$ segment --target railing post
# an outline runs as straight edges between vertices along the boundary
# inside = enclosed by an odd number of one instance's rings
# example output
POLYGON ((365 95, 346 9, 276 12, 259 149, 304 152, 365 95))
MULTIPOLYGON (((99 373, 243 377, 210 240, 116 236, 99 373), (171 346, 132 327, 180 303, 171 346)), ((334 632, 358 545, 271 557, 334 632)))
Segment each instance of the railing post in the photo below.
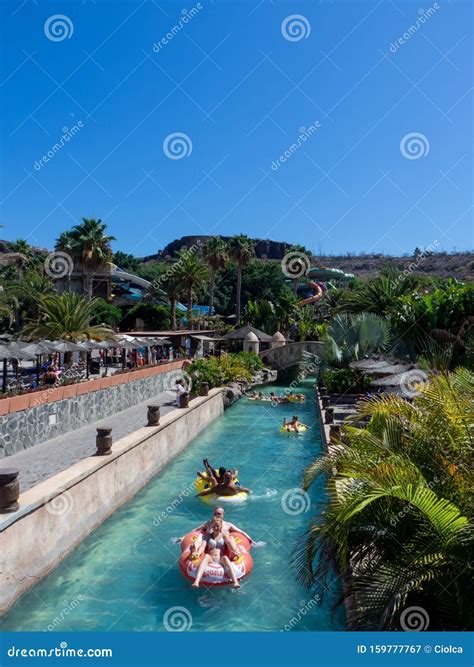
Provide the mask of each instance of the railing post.
POLYGON ((189 394, 190 393, 186 392, 179 395, 178 406, 180 408, 188 408, 189 406, 189 394))
POLYGON ((20 491, 20 487, 18 478, 19 472, 16 468, 4 468, 0 470, 0 514, 14 512, 19 509, 19 504, 18 500, 20 491))
POLYGON ((97 450, 95 454, 99 456, 110 455, 112 452, 112 428, 105 427, 107 428, 97 428, 96 443, 97 450))
POLYGON ((149 405, 148 407, 147 416, 148 426, 154 426, 159 425, 160 417, 160 406, 156 405, 149 405))
POLYGON ((201 382, 200 387, 200 396, 207 396, 209 392, 209 383, 207 382, 201 382))

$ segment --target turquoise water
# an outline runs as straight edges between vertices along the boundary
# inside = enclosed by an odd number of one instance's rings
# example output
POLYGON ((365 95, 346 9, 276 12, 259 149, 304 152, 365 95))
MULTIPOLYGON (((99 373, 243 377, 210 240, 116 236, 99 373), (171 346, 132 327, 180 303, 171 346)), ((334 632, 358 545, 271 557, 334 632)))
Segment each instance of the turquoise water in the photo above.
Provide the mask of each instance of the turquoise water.
POLYGON ((313 393, 307 385, 308 401, 304 404, 272 407, 269 403, 253 403, 243 399, 228 410, 199 436, 179 458, 174 461, 143 490, 105 522, 47 577, 21 599, 0 622, 0 630, 29 631, 33 630, 158 631, 167 629, 166 620, 177 625, 182 622, 192 630, 239 631, 265 631, 286 629, 301 630, 321 630, 342 629, 344 621, 332 617, 328 602, 316 603, 311 594, 297 582, 291 563, 292 550, 302 537, 322 495, 321 487, 312 490, 309 500, 295 495, 304 467, 322 450, 313 393), (211 516, 212 508, 195 497, 189 486, 206 456, 216 466, 238 467, 241 483, 252 488, 252 498, 240 505, 226 505, 226 517, 265 545, 253 549, 254 567, 238 591, 228 587, 191 589, 190 582, 183 578, 177 566, 180 548, 172 539, 184 534, 211 516), (280 434, 279 427, 284 415, 290 418, 294 411, 312 428, 302 436, 280 434))

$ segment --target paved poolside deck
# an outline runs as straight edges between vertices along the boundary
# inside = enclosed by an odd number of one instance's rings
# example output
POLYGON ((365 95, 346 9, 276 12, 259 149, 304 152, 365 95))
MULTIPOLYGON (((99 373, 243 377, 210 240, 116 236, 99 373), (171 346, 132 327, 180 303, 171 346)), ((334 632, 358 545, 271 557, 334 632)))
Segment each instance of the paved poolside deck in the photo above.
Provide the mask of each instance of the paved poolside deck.
POLYGON ((13 467, 19 469, 20 490, 23 492, 39 483, 68 468, 75 463, 87 457, 94 455, 96 450, 95 441, 97 427, 112 427, 113 441, 118 440, 146 425, 147 419, 147 406, 153 404, 160 405, 161 416, 177 408, 174 396, 169 392, 162 392, 154 397, 113 415, 77 430, 57 437, 2 459, 0 463, 0 467, 13 467))

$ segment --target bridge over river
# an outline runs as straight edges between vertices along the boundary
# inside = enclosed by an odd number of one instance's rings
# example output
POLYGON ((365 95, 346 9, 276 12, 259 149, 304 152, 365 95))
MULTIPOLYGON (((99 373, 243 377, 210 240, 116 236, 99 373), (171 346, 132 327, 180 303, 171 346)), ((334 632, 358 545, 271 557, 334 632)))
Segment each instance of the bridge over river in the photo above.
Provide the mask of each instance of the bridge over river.
POLYGON ((260 352, 261 357, 267 367, 278 370, 284 370, 309 362, 305 356, 303 352, 308 352, 322 358, 323 350, 323 343, 314 341, 305 341, 299 342, 288 343, 282 346, 260 352))

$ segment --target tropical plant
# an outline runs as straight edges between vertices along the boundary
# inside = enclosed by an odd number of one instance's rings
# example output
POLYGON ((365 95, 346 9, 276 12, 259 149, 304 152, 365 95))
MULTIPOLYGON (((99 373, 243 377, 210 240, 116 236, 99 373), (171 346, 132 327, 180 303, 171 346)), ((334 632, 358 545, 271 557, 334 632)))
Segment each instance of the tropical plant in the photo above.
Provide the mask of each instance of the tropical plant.
POLYGON ((235 300, 236 308, 235 314, 236 316, 236 324, 239 325, 241 318, 241 304, 242 282, 242 276, 243 270, 251 261, 255 256, 255 249, 254 242, 246 236, 241 234, 237 236, 232 237, 229 243, 229 249, 230 257, 233 259, 237 266, 236 302, 235 300))
POLYGON ((388 347, 391 337, 389 324, 387 320, 371 313, 363 313, 356 315, 336 315, 330 322, 327 329, 327 337, 325 341, 326 349, 326 359, 331 365, 342 366, 347 366, 349 362, 358 360, 369 354, 383 351, 388 347))
POLYGON ((42 338, 51 340, 60 339, 75 341, 87 339, 101 340, 114 338, 114 333, 110 327, 100 324, 91 326, 90 322, 95 304, 95 299, 90 300, 74 293, 66 293, 59 295, 44 296, 40 300, 40 311, 38 317, 27 322, 23 328, 22 335, 25 339, 37 340, 42 338))
POLYGON ((259 301, 248 301, 246 308, 246 318, 247 322, 269 334, 274 333, 277 327, 276 310, 274 304, 270 301, 263 299, 259 301))
POLYGON ((253 353, 242 352, 240 353, 224 354, 219 357, 211 357, 194 361, 189 371, 196 385, 202 382, 208 382, 211 387, 217 387, 229 382, 238 381, 250 382, 255 372, 263 367, 263 363, 259 356, 253 353))
POLYGON ((185 249, 178 252, 178 260, 176 266, 176 272, 179 273, 181 283, 187 295, 187 316, 189 320, 192 318, 193 302, 193 297, 197 289, 205 283, 208 277, 208 270, 196 253, 185 249))
POLYGON ((221 237, 212 237, 205 245, 203 249, 203 259, 210 269, 209 304, 209 313, 212 317, 214 306, 214 296, 216 277, 217 273, 225 266, 229 258, 227 245, 221 237))
POLYGON ((406 276, 401 276, 391 272, 390 275, 382 275, 371 279, 366 282, 357 284, 354 289, 346 290, 339 294, 338 302, 333 311, 335 313, 358 313, 365 312, 372 313, 382 316, 387 315, 398 298, 412 293, 415 288, 419 286, 419 281, 414 275, 406 276))
POLYGON ((170 307, 163 305, 141 302, 132 307, 123 319, 123 325, 126 329, 135 329, 137 317, 143 321, 145 329, 150 330, 168 330, 171 324, 170 307))
POLYGON ((122 314, 121 309, 101 298, 95 298, 91 308, 91 324, 95 325, 98 324, 104 324, 113 327, 122 319, 122 314))
POLYGON ((472 452, 474 440, 474 375, 464 368, 450 374, 442 374, 421 385, 412 402, 396 395, 385 395, 369 398, 361 403, 353 423, 343 426, 340 442, 309 466, 304 474, 303 487, 306 491, 320 475, 327 472, 326 485, 328 499, 320 513, 311 524, 304 547, 297 554, 296 563, 300 579, 323 590, 335 573, 343 580, 342 598, 347 605, 349 629, 357 630, 400 629, 400 614, 410 606, 420 606, 426 611, 430 630, 465 630, 474 627, 474 608, 472 598, 472 555, 474 544, 472 517, 472 452), (363 428, 357 425, 367 420, 368 424, 363 428))
POLYGON ((56 249, 70 254, 73 260, 79 263, 83 272, 83 289, 85 297, 90 300, 93 293, 93 274, 106 268, 112 257, 111 242, 116 238, 105 234, 107 225, 100 220, 83 218, 81 223, 75 226, 70 230, 62 233, 56 241, 56 249))
POLYGON ((349 368, 337 368, 324 371, 321 375, 322 380, 329 393, 333 394, 343 394, 349 392, 357 393, 365 391, 369 388, 371 379, 367 376, 365 376, 353 369, 349 368))
POLYGON ((170 301, 171 307, 170 318, 171 316, 171 327, 174 332, 177 328, 177 303, 183 294, 184 288, 181 272, 171 269, 163 276, 160 282, 160 289, 162 288, 170 301))

